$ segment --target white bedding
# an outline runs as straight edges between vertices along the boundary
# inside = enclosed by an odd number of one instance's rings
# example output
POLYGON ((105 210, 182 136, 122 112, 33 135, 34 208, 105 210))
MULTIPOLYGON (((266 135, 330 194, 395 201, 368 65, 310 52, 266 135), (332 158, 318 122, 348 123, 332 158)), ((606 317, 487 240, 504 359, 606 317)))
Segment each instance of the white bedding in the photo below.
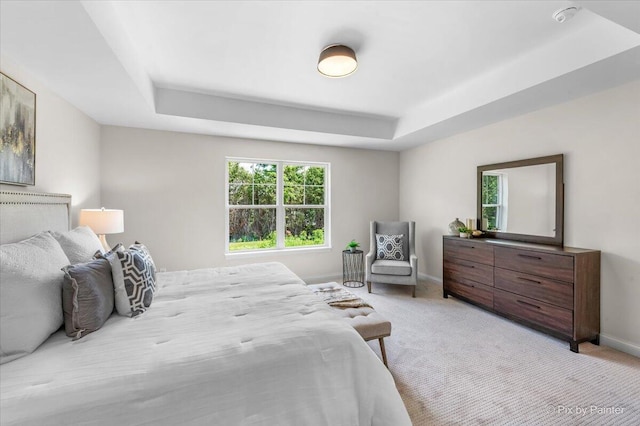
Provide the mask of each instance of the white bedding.
POLYGON ((31 355, 0 366, 1 406, 1 424, 141 424, 274 425, 411 425, 410 420, 389 372, 356 332, 308 289, 300 279, 278 262, 243 266, 158 274, 159 292, 147 312, 135 319, 113 315, 101 329, 74 342, 62 332, 56 333, 31 355))

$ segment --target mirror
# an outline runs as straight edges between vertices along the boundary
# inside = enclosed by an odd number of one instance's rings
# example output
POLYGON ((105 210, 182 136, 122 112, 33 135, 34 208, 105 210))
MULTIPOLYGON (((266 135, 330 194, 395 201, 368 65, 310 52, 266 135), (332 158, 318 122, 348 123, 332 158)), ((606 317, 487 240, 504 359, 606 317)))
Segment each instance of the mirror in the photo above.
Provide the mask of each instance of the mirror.
POLYGON ((563 154, 481 166, 479 166, 477 174, 477 207, 478 229, 484 231, 488 237, 557 245, 563 245, 563 154))

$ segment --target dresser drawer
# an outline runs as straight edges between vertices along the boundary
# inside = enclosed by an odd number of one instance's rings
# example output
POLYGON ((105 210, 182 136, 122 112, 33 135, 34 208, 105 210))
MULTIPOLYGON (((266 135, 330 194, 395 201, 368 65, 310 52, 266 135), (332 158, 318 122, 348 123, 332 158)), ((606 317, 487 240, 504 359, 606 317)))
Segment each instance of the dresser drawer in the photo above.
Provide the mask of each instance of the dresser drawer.
POLYGON ((530 298, 495 289, 494 292, 494 309, 499 312, 523 319, 542 326, 559 332, 567 336, 572 336, 573 332, 573 311, 550 305, 530 298))
POLYGON ((460 259, 452 259, 445 259, 443 265, 445 277, 451 277, 459 281, 462 278, 466 278, 485 285, 492 286, 494 285, 494 267, 460 259))
POLYGON ((574 278, 574 270, 573 257, 548 253, 510 248, 499 247, 495 247, 495 266, 502 268, 550 278, 567 282, 573 282, 574 278))
POLYGON ((465 282, 461 282, 451 279, 445 281, 445 289, 450 292, 465 298, 478 304, 491 309, 493 308, 493 288, 477 283, 471 281, 461 280, 465 282))
POLYGON ((444 239, 444 258, 451 257, 467 260, 483 264, 490 265, 494 265, 494 256, 493 247, 484 243, 478 243, 471 240, 459 239, 461 240, 449 239, 444 239))
POLYGON ((507 291, 568 309, 573 309, 573 284, 561 281, 557 281, 542 277, 504 269, 495 267, 494 283, 495 287, 507 291))

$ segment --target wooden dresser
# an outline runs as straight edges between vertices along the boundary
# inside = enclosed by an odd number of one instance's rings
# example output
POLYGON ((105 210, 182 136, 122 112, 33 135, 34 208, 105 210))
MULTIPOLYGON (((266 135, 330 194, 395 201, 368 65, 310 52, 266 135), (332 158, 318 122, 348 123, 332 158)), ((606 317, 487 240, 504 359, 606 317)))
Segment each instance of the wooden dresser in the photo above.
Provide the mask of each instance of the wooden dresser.
POLYGON ((600 251, 594 250, 552 246, 491 239, 463 239, 452 236, 443 236, 443 294, 445 298, 451 295, 540 331, 570 342, 570 350, 578 353, 578 343, 588 341, 599 345, 600 319, 600 251))

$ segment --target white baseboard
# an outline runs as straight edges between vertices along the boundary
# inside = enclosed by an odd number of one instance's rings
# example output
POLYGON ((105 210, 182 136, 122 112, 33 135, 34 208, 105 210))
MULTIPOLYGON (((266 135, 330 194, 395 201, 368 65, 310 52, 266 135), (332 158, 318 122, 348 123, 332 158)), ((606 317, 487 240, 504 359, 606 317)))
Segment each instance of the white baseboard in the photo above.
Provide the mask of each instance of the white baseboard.
POLYGON ((629 354, 640 358, 640 347, 629 342, 609 336, 600 333, 600 344, 606 346, 610 347, 615 349, 629 354))
POLYGON ((433 276, 423 273, 418 273, 418 279, 427 281, 436 282, 441 284, 443 279, 433 276))

